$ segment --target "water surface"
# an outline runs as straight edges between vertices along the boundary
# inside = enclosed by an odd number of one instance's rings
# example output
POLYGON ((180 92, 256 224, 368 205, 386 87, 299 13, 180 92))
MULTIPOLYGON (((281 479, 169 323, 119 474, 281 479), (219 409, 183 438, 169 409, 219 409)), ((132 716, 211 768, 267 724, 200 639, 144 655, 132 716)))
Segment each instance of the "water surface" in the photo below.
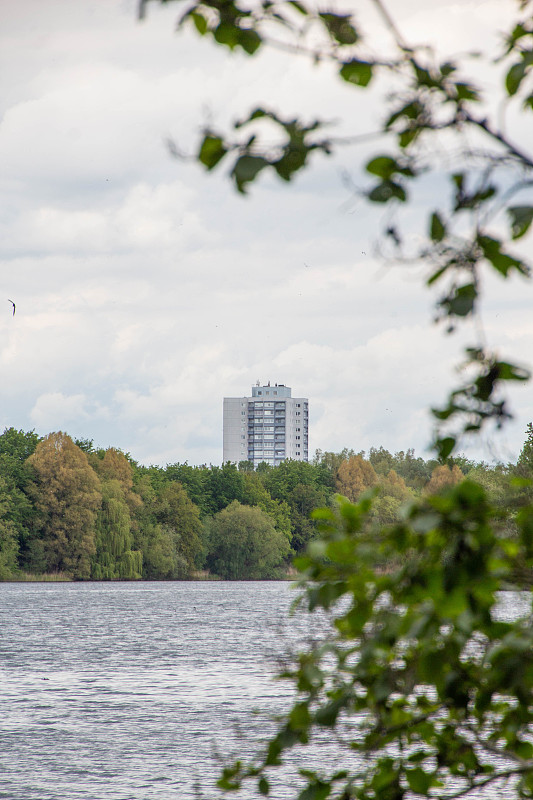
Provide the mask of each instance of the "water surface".
POLYGON ((282 708, 288 687, 272 680, 276 655, 286 649, 294 637, 305 635, 305 619, 289 622, 287 612, 294 595, 288 583, 162 583, 0 584, 0 796, 12 800, 143 800, 193 797, 197 780, 208 788, 219 769, 212 750, 230 751, 237 739, 236 725, 264 733, 264 721, 249 716, 254 706, 267 712, 282 708))
MULTIPOLYGON (((286 582, 208 583, 142 583, 0 584, 0 798, 26 800, 189 800, 198 796, 195 786, 201 784, 203 797, 214 797, 213 783, 221 768, 215 753, 250 752, 274 730, 269 717, 289 706, 290 686, 273 680, 278 658, 321 627, 319 619, 303 614, 290 618, 288 611, 295 594, 286 582)), ((311 767, 332 766, 340 756, 327 732, 297 757, 311 767)), ((530 593, 503 593, 497 613, 500 618, 509 619, 528 614, 531 604, 530 593)), ((276 798, 294 796, 280 775, 276 798)), ((499 798, 512 797, 512 789, 499 789, 499 798)))

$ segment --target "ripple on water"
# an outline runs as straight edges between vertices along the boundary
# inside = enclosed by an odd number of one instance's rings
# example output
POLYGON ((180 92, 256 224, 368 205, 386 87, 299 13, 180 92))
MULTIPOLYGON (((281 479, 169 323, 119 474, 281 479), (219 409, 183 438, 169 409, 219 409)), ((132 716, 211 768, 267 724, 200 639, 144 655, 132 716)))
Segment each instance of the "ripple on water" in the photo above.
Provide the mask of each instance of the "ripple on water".
MULTIPOLYGON (((193 800, 197 782, 209 787, 221 768, 215 754, 241 750, 265 739, 271 729, 267 716, 283 709, 288 701, 288 685, 271 680, 276 668, 275 658, 312 634, 310 618, 303 615, 289 619, 287 613, 294 595, 287 583, 192 583, 0 584, 0 751, 1 755, 0 798, 22 800, 193 800), (250 714, 255 707, 264 713, 250 714)), ((504 593, 497 613, 502 618, 530 614, 530 593, 504 593)), ((335 761, 335 753, 326 743, 320 743, 320 758, 335 761)), ((288 797, 291 790, 278 779, 278 797, 288 797)))

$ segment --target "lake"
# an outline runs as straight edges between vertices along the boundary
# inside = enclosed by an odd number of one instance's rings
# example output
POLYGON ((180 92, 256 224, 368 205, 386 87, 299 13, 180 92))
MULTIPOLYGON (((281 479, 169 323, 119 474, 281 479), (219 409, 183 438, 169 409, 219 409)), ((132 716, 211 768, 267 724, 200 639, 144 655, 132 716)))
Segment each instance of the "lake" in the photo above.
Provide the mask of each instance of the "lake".
MULTIPOLYGON (((198 797, 197 784, 202 786, 202 796, 213 797, 212 785, 221 768, 215 751, 227 754, 265 740, 272 728, 267 715, 283 710, 290 700, 289 685, 273 680, 278 658, 311 634, 318 621, 303 614, 289 619, 288 610, 295 595, 287 582, 208 582, 144 583, 46 583, 0 584, 0 797, 12 800, 166 800, 198 797)), ((527 612, 529 598, 509 593, 502 601, 501 614, 505 617, 527 612)), ((336 759, 322 743, 319 757, 336 759)), ((281 789, 277 796, 290 796, 281 789)))
POLYGON ((251 708, 277 712, 287 703, 288 686, 272 680, 277 656, 306 635, 309 622, 304 615, 289 621, 288 610, 295 595, 287 582, 201 582, 143 583, 48 583, 0 584, 0 797, 15 800, 142 800, 196 797, 194 786, 200 781, 207 791, 220 769, 213 751, 229 752, 238 740, 238 725, 254 738, 265 734, 265 718, 250 717, 251 708))

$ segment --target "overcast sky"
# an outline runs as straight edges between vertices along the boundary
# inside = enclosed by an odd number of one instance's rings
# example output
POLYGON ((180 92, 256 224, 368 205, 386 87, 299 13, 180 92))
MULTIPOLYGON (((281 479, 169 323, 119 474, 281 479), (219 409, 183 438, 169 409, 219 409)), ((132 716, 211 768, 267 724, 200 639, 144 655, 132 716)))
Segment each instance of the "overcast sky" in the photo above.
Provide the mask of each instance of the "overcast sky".
MULTIPOLYGON (((183 151, 193 151, 205 120, 222 127, 260 103, 288 116, 296 112, 339 120, 342 133, 373 131, 384 110, 376 97, 341 85, 328 70, 277 54, 250 59, 229 55, 194 37, 174 33, 178 6, 149 4, 147 20, 139 23, 134 0, 3 0, 0 33, 0 425, 45 433, 59 429, 102 446, 118 446, 142 463, 221 463, 222 454, 222 398, 249 394, 255 380, 284 383, 310 400, 310 451, 383 446, 394 452, 412 447, 425 458, 432 432, 428 406, 442 402, 454 379, 463 341, 474 342, 473 330, 450 338, 432 324, 432 299, 419 268, 385 266, 375 253, 380 215, 350 197, 342 174, 360 180, 360 165, 376 145, 345 149, 333 158, 315 157, 312 169, 288 186, 267 176, 245 199, 235 194, 224 171, 209 176, 193 163, 171 159, 164 143, 171 136, 183 151), (8 297, 17 303, 14 318, 8 297)), ((396 1, 390 3, 409 42, 436 38, 445 53, 492 45, 494 30, 504 28, 514 5, 506 0, 396 1)), ((533 359, 532 287, 516 280, 508 286, 497 280, 489 285, 483 324, 489 341, 525 364, 533 359)), ((532 385, 510 395, 516 419, 503 433, 466 454, 486 458, 516 459, 533 413, 532 385)), ((434 204, 431 181, 421 205, 434 204)))

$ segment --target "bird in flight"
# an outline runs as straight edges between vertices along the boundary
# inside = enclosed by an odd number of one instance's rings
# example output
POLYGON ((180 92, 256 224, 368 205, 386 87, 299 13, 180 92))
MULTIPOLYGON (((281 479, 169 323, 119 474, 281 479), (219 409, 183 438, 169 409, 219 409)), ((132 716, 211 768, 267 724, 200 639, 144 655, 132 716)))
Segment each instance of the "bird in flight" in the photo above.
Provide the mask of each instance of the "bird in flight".
POLYGON ((12 304, 13 308, 13 316, 15 315, 16 307, 16 305, 12 300, 8 299, 8 303, 9 302, 12 304))

